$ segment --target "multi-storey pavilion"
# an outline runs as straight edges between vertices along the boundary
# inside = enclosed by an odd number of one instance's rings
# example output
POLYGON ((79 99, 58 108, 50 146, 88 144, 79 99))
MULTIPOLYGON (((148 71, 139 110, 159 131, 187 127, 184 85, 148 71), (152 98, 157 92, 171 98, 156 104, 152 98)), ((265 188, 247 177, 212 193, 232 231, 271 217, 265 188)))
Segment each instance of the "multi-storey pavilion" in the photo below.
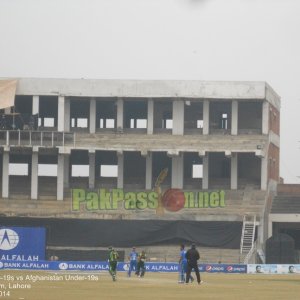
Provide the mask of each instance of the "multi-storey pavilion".
MULTIPOLYGON (((262 240, 264 215, 269 208, 270 191, 274 191, 279 180, 279 144, 280 98, 266 82, 219 82, 150 80, 146 81, 128 80, 52 79, 35 79, 23 78, 17 80, 13 108, 3 106, 2 113, 5 118, 0 137, 1 199, 5 216, 51 217, 64 218, 68 217, 101 219, 110 218, 137 219, 152 219, 156 216, 148 212, 102 210, 92 214, 83 211, 79 214, 70 209, 71 188, 88 190, 107 189, 120 189, 126 192, 149 191, 153 189, 158 175, 164 168, 168 168, 168 174, 161 184, 161 189, 175 188, 187 191, 226 191, 226 204, 223 208, 202 204, 203 210, 188 212, 184 209, 176 214, 165 214, 162 219, 181 219, 211 221, 240 221, 244 214, 256 214, 260 219, 262 240), (18 173, 18 164, 23 171, 18 173)), ((9 79, 2 79, 2 85, 9 83, 9 79)), ((191 205, 196 209, 200 207, 200 203, 191 205)))

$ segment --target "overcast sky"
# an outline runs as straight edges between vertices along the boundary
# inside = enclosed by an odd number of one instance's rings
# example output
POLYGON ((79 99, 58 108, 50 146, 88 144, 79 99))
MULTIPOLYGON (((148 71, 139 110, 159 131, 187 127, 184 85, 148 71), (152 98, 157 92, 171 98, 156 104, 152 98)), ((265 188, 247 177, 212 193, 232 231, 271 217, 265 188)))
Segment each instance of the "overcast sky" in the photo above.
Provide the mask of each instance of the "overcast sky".
POLYGON ((37 77, 70 78, 125 79, 244 80, 267 81, 281 97, 281 161, 280 172, 286 183, 300 183, 300 131, 300 16, 300 0, 0 0, 0 77, 37 77))

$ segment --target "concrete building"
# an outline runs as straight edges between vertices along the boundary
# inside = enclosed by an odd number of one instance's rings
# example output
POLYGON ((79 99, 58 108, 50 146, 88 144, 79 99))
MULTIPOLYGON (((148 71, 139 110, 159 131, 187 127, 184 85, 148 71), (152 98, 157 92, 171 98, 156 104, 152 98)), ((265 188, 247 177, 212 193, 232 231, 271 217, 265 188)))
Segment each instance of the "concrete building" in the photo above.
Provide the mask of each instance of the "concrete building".
POLYGON ((277 189, 277 193, 273 200, 273 202, 269 217, 268 237, 281 233, 287 233, 295 239, 296 246, 299 251, 300 247, 300 235, 299 237, 300 229, 300 184, 279 184, 277 189))
POLYGON ((17 81, 13 108, 3 108, 1 112, 7 118, 0 132, 0 169, 1 173, 0 200, 1 213, 7 220, 12 217, 96 220, 186 220, 206 222, 242 222, 244 216, 256 216, 255 223, 258 229, 258 240, 262 245, 268 234, 268 215, 272 197, 279 179, 279 163, 280 141, 279 133, 280 115, 280 98, 266 82, 147 81, 127 80, 37 79, 22 78, 17 81), (171 188, 185 191, 184 206, 169 207, 162 199, 165 208, 163 213, 158 213, 157 206, 150 197, 163 198, 163 192, 171 188), (105 201, 108 191, 113 203, 105 201), (165 169, 169 170, 159 179, 159 173, 165 169), (151 191, 157 192, 156 196, 150 195, 151 191), (142 202, 140 210, 137 203, 142 202))

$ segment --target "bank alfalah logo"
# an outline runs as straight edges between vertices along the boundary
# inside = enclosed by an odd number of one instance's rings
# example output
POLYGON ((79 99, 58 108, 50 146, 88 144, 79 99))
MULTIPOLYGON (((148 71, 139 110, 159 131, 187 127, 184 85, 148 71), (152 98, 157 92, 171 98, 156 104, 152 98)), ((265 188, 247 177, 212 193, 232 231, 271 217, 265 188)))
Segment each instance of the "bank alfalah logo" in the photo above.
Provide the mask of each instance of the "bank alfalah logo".
POLYGON ((12 229, 4 228, 5 229, 0 229, 0 250, 11 250, 15 248, 18 245, 19 241, 19 237, 17 233, 13 230, 12 229))

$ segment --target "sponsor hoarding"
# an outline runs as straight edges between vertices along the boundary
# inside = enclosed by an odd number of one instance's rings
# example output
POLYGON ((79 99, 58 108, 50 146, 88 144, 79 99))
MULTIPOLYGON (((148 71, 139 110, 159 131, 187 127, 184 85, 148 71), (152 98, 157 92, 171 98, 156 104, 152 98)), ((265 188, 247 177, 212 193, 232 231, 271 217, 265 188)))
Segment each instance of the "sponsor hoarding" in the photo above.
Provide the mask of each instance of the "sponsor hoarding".
POLYGON ((283 265, 277 265, 277 273, 280 274, 300 274, 300 265, 298 264, 285 264, 283 265))
POLYGON ((0 227, 0 261, 37 261, 44 260, 45 258, 46 232, 45 228, 37 227, 0 227))
POLYGON ((251 274, 277 274, 277 265, 275 264, 249 264, 247 270, 248 273, 251 274))
MULTIPOLYGON (((70 261, 66 262, 62 261, 38 261, 34 262, 14 261, 0 261, 0 269, 15 269, 38 270, 45 270, 78 271, 108 271, 109 267, 107 262, 96 262, 70 261)), ((210 272, 214 273, 218 272, 227 273, 247 273, 247 266, 243 265, 207 264, 199 264, 200 271, 205 272, 210 272)), ((146 266, 146 272, 172 272, 176 273, 179 272, 179 267, 178 263, 159 263, 147 262, 145 268, 146 266)), ((128 263, 120 262, 118 265, 117 270, 123 272, 128 271, 128 263)))

